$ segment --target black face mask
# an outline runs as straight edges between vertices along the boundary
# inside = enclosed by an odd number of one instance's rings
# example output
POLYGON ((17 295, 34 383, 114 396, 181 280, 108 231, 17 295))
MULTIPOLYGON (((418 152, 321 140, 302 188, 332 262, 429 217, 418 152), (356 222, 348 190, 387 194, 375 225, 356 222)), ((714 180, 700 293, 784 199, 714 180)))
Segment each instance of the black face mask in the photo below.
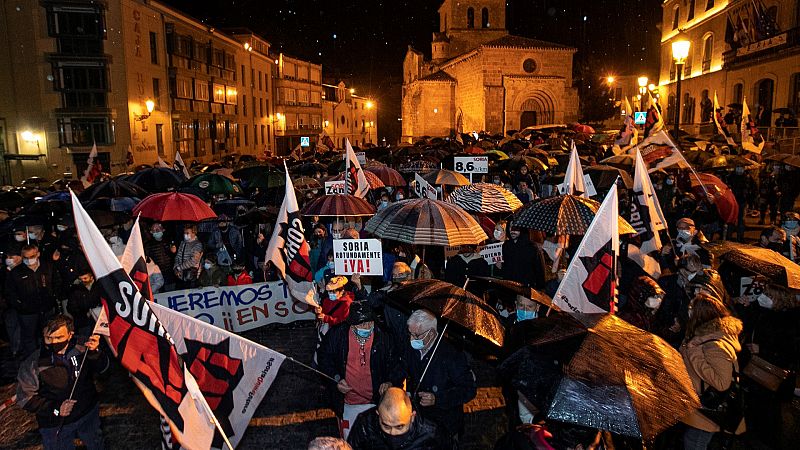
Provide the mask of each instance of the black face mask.
POLYGON ((783 250, 784 244, 781 242, 770 242, 767 247, 767 248, 777 252, 782 252, 783 250))
POLYGON ((407 442, 408 433, 403 433, 405 434, 395 436, 384 433, 386 440, 389 444, 390 448, 403 448, 403 444, 407 442))
POLYGON ((56 343, 47 344, 47 348, 55 354, 59 353, 65 348, 69 345, 69 340, 67 340, 62 342, 56 343))

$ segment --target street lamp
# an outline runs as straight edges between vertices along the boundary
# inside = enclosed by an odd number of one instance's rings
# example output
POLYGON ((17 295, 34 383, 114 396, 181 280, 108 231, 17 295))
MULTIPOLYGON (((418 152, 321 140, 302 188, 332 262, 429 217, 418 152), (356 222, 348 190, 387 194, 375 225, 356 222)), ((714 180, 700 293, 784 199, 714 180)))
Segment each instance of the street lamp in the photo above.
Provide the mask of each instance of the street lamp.
POLYGON ((145 122, 151 115, 154 110, 155 106, 155 102, 148 98, 145 102, 146 113, 139 115, 134 114, 135 120, 141 122, 142 126, 142 132, 147 131, 147 127, 145 122))
POLYGON ((676 87, 674 136, 677 139, 679 131, 680 115, 681 89, 681 82, 683 67, 688 57, 691 44, 691 42, 684 37, 679 35, 672 43, 672 54, 676 67, 677 76, 676 87))
POLYGON ((639 92, 641 100, 640 111, 645 111, 644 98, 647 93, 648 77, 644 76, 641 76, 637 78, 639 88, 639 92))

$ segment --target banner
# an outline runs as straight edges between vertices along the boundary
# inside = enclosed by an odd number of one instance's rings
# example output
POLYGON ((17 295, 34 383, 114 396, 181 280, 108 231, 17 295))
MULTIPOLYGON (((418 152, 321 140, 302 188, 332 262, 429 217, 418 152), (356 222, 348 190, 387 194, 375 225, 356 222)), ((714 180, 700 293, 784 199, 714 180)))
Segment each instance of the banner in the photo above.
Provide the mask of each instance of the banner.
MULTIPOLYGON (((210 327, 204 322, 197 320, 158 304, 153 304, 152 308, 164 326, 175 339, 175 347, 189 370, 198 382, 208 403, 233 446, 241 440, 253 414, 273 382, 283 361, 285 356, 268 348, 218 328, 210 327)), ((214 440, 211 448, 224 448, 223 442, 214 440)))
POLYGON ((583 172, 581 166, 577 149, 573 139, 571 146, 571 153, 569 163, 566 170, 564 181, 558 190, 564 194, 571 194, 588 198, 590 194, 588 193, 583 172))
POLYGON ((426 198, 436 200, 438 199, 438 191, 423 178, 417 173, 415 173, 415 182, 413 185, 414 193, 420 198, 426 198))
POLYGON ((324 185, 325 195, 345 195, 346 186, 345 188, 346 183, 343 179, 342 181, 326 181, 324 185))
POLYGON ((289 323, 299 320, 311 320, 315 319, 312 307, 290 295, 284 281, 236 286, 209 287, 154 294, 154 302, 220 328, 233 332, 242 332, 273 323, 289 323))
POLYGON ((751 277, 740 277, 739 296, 736 298, 742 303, 747 304, 756 301, 759 296, 764 293, 767 283, 760 281, 756 281, 751 277))
POLYGON ((335 269, 335 275, 350 275, 354 274, 367 275, 383 275, 382 245, 380 240, 376 239, 333 239, 333 250, 335 269))
POLYGON ((345 139, 346 148, 345 157, 345 174, 346 190, 347 194, 356 196, 362 198, 366 197, 370 187, 363 170, 361 164, 358 160, 348 139, 345 139))
POLYGON ((494 265, 499 262, 502 263, 503 261, 503 254, 502 252, 503 242, 499 242, 497 243, 489 244, 483 247, 480 251, 480 255, 486 260, 489 265, 494 265))
POLYGON ((638 244, 630 243, 628 247, 628 257, 639 265, 654 278, 658 279, 661 273, 658 261, 649 254, 652 252, 661 250, 662 246, 658 231, 666 229, 666 220, 661 209, 650 178, 640 152, 637 152, 635 160, 634 181, 630 211, 629 222, 637 232, 638 244))

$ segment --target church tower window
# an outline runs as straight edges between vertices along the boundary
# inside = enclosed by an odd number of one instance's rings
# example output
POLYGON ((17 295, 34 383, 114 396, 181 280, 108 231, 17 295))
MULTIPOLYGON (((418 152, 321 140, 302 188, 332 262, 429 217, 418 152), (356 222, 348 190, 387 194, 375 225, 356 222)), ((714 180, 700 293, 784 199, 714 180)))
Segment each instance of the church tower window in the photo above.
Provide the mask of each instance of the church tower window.
POLYGON ((488 8, 484 7, 481 12, 481 27, 484 28, 489 28, 490 24, 489 23, 489 12, 488 8))
POLYGON ((471 7, 467 9, 467 28, 471 28, 470 29, 474 28, 475 16, 474 11, 475 10, 471 7))

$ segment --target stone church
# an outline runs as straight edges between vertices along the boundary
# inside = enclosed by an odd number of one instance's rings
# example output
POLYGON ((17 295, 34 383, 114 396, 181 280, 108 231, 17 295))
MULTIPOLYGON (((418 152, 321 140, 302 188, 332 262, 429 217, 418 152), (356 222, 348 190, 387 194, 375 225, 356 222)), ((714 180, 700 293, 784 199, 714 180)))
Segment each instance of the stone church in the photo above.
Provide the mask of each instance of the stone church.
POLYGON ((402 97, 402 133, 404 141, 411 141, 422 136, 447 136, 454 132, 487 131, 491 133, 504 133, 534 125, 577 121, 579 104, 577 90, 572 85, 572 67, 575 48, 549 42, 510 35, 505 28, 505 0, 445 0, 439 9, 439 31, 433 34, 430 61, 423 54, 409 46, 403 65, 404 77, 402 97))

